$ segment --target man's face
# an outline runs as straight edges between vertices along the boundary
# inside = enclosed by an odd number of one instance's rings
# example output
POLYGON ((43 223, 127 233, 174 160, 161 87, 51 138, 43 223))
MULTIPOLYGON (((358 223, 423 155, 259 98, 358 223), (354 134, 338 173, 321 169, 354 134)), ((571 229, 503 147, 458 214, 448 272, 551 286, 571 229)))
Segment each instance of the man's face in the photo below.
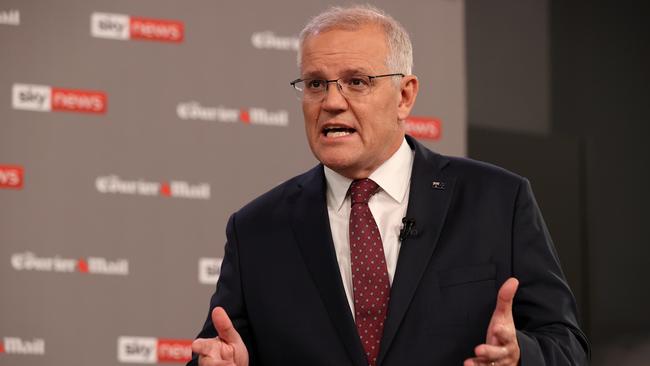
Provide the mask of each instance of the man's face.
MULTIPOLYGON (((417 93, 417 80, 412 75, 400 81, 400 86, 396 86, 393 77, 375 79, 370 93, 353 99, 347 99, 340 92, 335 83, 330 84, 325 96, 321 101, 304 100, 302 104, 307 138, 311 149, 318 160, 338 173, 353 179, 365 178, 392 155, 400 146, 404 136, 403 121, 409 113, 417 93), (407 100, 405 102, 405 87, 407 100)), ((304 43, 302 49, 301 78, 336 79, 347 76, 360 75, 372 76, 397 72, 401 70, 388 70, 386 63, 388 50, 384 33, 378 26, 368 25, 355 31, 333 29, 308 38, 304 43)))

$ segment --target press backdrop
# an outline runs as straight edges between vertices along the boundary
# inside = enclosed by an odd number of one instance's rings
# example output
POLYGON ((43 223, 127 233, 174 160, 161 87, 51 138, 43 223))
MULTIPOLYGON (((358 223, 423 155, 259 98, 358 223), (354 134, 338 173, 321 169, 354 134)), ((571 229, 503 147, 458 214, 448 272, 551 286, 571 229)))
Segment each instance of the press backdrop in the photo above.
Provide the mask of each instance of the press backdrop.
MULTIPOLYGON (((202 325, 218 275, 225 237, 224 228, 228 216, 251 199, 316 164, 305 140, 300 105, 288 82, 299 76, 296 66, 297 34, 310 16, 337 2, 288 0, 268 1, 177 1, 165 0, 111 1, 87 0, 35 1, 1 0, 0 5, 0 365, 103 365, 184 362, 190 356, 189 344, 202 325)), ((444 154, 465 155, 466 143, 463 0, 383 1, 373 2, 400 20, 411 33, 415 52, 415 70, 422 88, 407 129, 427 146, 444 154)))

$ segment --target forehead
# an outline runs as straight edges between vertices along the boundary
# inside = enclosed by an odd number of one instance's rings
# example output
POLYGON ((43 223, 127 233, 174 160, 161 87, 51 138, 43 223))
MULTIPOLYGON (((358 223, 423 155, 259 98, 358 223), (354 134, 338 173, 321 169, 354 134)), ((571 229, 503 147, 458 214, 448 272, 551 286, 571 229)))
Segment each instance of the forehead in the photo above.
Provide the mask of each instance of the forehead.
POLYGON ((341 73, 352 71, 364 72, 372 74, 385 71, 388 50, 386 37, 382 29, 376 25, 366 25, 354 30, 340 29, 331 29, 310 37, 305 40, 301 49, 302 55, 301 73, 305 75, 317 74, 330 77, 334 77, 341 73))

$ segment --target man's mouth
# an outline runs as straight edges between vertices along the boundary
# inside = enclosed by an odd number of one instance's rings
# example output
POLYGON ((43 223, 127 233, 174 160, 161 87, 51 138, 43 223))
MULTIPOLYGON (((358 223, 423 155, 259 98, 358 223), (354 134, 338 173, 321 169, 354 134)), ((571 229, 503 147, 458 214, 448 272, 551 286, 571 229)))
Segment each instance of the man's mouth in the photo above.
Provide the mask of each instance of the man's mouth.
POLYGON ((323 136, 335 138, 349 135, 356 132, 356 130, 352 128, 348 127, 340 126, 327 126, 322 129, 323 136))

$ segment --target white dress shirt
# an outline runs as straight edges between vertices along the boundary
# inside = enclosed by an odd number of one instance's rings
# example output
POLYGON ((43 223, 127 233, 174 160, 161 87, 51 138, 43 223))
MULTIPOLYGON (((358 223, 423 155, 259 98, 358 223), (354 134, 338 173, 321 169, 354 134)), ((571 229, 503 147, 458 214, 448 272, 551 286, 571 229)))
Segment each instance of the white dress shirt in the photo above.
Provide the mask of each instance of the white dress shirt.
MULTIPOLYGON (((389 280, 391 284, 395 273, 400 247, 399 234, 402 224, 402 218, 406 215, 409 193, 409 189, 414 153, 404 139, 399 149, 368 177, 381 187, 370 199, 368 204, 379 229, 386 259, 389 280)), ((353 317, 354 316, 350 252, 349 243, 349 220, 351 208, 351 203, 348 190, 352 180, 337 173, 325 166, 324 171, 327 183, 327 205, 331 232, 343 284, 353 317)))

